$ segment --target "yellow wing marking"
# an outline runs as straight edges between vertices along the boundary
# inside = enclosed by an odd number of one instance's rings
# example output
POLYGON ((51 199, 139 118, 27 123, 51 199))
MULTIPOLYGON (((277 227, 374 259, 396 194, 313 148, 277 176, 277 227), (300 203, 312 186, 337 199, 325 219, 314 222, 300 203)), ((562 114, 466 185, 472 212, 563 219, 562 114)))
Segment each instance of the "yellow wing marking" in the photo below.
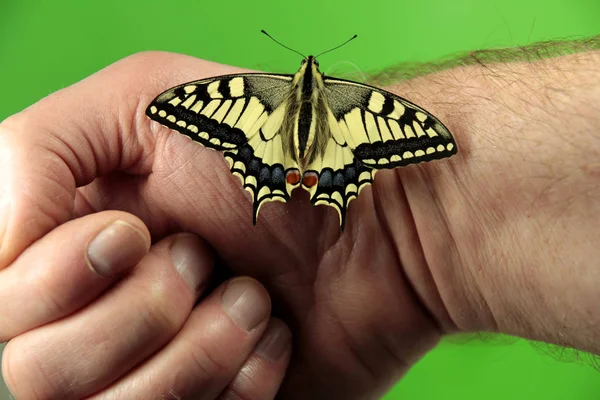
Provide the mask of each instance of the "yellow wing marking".
POLYGON ((229 83, 229 87, 231 96, 234 97, 239 97, 243 96, 244 92, 244 82, 243 78, 239 77, 234 77, 236 78, 231 79, 229 83))
POLYGON ((394 139, 388 127, 384 118, 378 115, 377 119, 379 131, 381 134, 381 138, 383 142, 394 140, 394 139))
POLYGON ((231 127, 233 127, 235 123, 238 119, 239 118, 244 106, 246 99, 242 98, 236 100, 231 109, 223 121, 223 123, 228 125, 231 127))
POLYGON ((284 102, 270 115, 262 127, 260 128, 265 139, 268 140, 272 139, 279 131, 282 125, 284 120, 287 116, 286 114, 287 108, 286 102, 284 102))
POLYGON ((215 113, 211 117, 211 119, 215 120, 221 123, 225 117, 226 113, 228 112, 230 107, 231 107, 232 101, 231 99, 226 99, 222 104, 215 113))
POLYGON ((353 148, 357 146, 361 143, 369 143, 369 138, 366 131, 365 131, 361 114, 361 110, 358 108, 354 108, 350 113, 346 114, 344 118, 346 123, 347 129, 349 136, 346 136, 348 142, 354 144, 353 148))
POLYGON ((221 104, 221 100, 212 100, 201 110, 200 114, 205 115, 205 116, 210 118, 219 106, 221 104))

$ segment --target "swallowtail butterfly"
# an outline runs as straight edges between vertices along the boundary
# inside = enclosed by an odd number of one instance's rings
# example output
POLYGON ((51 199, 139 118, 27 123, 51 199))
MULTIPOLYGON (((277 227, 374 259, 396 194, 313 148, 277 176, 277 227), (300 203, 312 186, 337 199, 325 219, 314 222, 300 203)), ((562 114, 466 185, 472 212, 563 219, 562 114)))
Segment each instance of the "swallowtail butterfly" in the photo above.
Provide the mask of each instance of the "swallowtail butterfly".
POLYGON ((377 170, 393 168, 453 156, 458 150, 451 133, 438 119, 420 107, 392 93, 364 84, 323 76, 315 56, 303 58, 299 71, 295 75, 252 73, 225 75, 186 83, 167 90, 154 99, 146 111, 147 117, 189 137, 203 146, 223 152, 232 173, 242 181, 243 186, 252 196, 254 225, 263 202, 288 201, 295 188, 300 187, 309 192, 313 205, 325 204, 336 209, 343 229, 349 203, 358 196, 362 189, 372 183, 377 170))

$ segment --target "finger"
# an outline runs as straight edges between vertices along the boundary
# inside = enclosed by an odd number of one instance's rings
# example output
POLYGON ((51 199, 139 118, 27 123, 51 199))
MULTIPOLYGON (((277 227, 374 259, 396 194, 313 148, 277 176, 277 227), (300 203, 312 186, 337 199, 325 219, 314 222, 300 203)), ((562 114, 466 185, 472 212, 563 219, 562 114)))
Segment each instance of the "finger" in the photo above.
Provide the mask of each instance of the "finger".
POLYGON ((280 320, 273 318, 256 348, 233 380, 218 398, 224 400, 265 400, 275 398, 283 379, 289 362, 291 351, 291 334, 288 327, 280 320))
POLYGON ((147 104, 168 85, 199 78, 206 75, 232 72, 236 69, 184 56, 162 53, 146 53, 127 58, 70 87, 54 93, 20 113, 8 118, 0 124, 0 269, 5 267, 28 245, 58 225, 70 219, 74 211, 76 188, 87 184, 96 178, 117 170, 134 175, 147 175, 152 169, 156 138, 149 129, 150 123, 143 113, 147 104), (167 84, 164 79, 168 74, 171 81, 167 84))
POLYGON ((137 218, 124 212, 110 211, 90 215, 67 223, 57 228, 26 249, 11 267, 0 271, 0 342, 4 342, 19 334, 70 314, 91 302, 117 280, 119 275, 132 268, 145 256, 150 247, 150 237, 145 225, 137 218))
POLYGON ((77 313, 16 337, 8 343, 4 353, 3 370, 7 384, 17 398, 46 398, 79 399, 108 386, 154 353, 172 339, 183 325, 207 280, 212 269, 212 253, 205 243, 196 237, 188 234, 180 234, 165 239, 152 247, 151 251, 126 278, 95 302, 77 313))
POLYGON ((267 326, 267 322, 270 311, 270 302, 267 292, 256 280, 243 277, 227 281, 195 308, 185 325, 174 340, 142 366, 105 391, 98 394, 97 398, 108 399, 138 398, 143 399, 159 398, 188 399, 214 399, 236 375, 255 346, 267 326))

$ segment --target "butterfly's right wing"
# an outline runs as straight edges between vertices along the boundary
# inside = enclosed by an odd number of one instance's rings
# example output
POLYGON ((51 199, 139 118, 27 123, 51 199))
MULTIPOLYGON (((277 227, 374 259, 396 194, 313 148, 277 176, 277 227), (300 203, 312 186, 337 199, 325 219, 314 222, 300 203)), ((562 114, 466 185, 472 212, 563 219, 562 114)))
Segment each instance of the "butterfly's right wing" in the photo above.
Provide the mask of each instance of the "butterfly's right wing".
POLYGON ((231 172, 241 180, 244 188, 252 194, 254 212, 252 217, 255 223, 261 204, 267 201, 288 201, 294 186, 286 183, 286 172, 291 169, 297 170, 297 164, 283 153, 282 137, 280 130, 287 116, 286 112, 287 102, 291 88, 292 76, 272 74, 235 74, 195 81, 177 86, 166 91, 160 95, 148 106, 146 113, 148 117, 178 132, 207 147, 224 152, 224 156, 230 165, 231 172))
POLYGON ((304 188, 310 192, 312 204, 325 204, 338 210, 342 230, 345 222, 345 216, 349 203, 356 198, 362 189, 372 183, 377 170, 394 168, 416 163, 449 157, 457 152, 455 141, 446 127, 434 116, 422 108, 394 94, 375 87, 340 79, 325 77, 323 81, 323 91, 319 93, 325 101, 317 113, 327 120, 321 124, 327 127, 328 139, 323 156, 313 161, 308 168, 319 176, 317 187, 304 188))

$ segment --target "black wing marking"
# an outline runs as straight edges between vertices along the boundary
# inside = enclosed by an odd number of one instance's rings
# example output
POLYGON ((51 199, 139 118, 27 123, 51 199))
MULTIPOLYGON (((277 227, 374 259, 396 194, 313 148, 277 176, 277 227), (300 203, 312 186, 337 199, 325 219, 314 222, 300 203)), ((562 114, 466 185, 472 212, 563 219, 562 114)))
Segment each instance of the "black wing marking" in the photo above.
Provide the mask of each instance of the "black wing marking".
POLYGON ((373 87, 339 79, 325 78, 324 83, 326 99, 333 115, 338 122, 341 133, 357 158, 366 165, 375 169, 387 169, 425 161, 449 157, 457 153, 456 143, 447 128, 434 116, 420 107, 400 97, 386 91, 373 87))
POLYGON ((334 169, 330 167, 325 167, 318 172, 318 185, 312 190, 307 189, 311 194, 311 202, 315 205, 324 204, 335 208, 339 216, 341 229, 344 230, 346 218, 346 213, 350 202, 356 198, 364 187, 370 185, 373 181, 376 171, 362 164, 358 159, 354 158, 351 163, 339 168, 334 169))
POLYGON ((176 131, 188 136, 195 141, 207 147, 224 152, 225 157, 229 163, 232 174, 241 180, 244 188, 251 193, 253 201, 253 221, 255 224, 262 203, 269 201, 287 201, 293 187, 286 184, 286 170, 298 168, 296 164, 284 155, 279 129, 285 116, 285 102, 290 93, 292 75, 256 74, 235 74, 191 82, 169 89, 160 95, 148 106, 146 113, 148 117, 176 131))

